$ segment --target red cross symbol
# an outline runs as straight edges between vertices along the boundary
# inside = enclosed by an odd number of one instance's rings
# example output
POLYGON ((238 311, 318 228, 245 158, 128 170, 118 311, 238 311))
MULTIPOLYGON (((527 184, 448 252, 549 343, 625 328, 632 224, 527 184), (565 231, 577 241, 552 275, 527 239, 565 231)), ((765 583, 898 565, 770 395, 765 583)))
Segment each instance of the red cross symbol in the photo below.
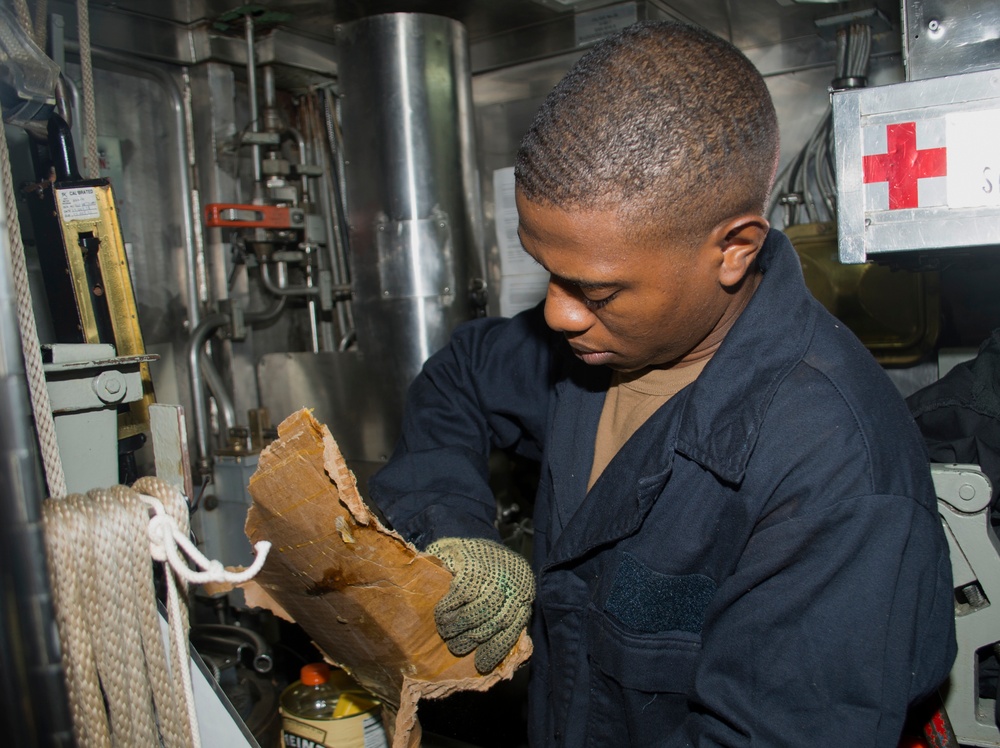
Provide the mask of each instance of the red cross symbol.
POLYGON ((864 183, 889 182, 889 210, 919 207, 918 198, 918 179, 946 176, 946 148, 942 147, 920 150, 916 148, 916 122, 887 125, 887 153, 863 156, 864 183))

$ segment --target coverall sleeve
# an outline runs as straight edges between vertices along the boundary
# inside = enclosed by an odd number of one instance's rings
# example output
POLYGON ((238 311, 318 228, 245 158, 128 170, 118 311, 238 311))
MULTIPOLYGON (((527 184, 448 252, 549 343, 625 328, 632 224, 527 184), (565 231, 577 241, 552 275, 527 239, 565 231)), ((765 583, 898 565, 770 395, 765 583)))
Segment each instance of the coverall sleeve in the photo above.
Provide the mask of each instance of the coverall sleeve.
POLYGON ((452 536, 496 538, 494 498, 489 485, 488 459, 492 448, 511 450, 530 459, 539 459, 552 382, 553 347, 559 342, 545 324, 541 306, 510 319, 490 318, 473 321, 457 328, 448 345, 430 358, 408 391, 401 437, 388 464, 370 480, 371 497, 396 530, 422 549, 437 538, 452 536))

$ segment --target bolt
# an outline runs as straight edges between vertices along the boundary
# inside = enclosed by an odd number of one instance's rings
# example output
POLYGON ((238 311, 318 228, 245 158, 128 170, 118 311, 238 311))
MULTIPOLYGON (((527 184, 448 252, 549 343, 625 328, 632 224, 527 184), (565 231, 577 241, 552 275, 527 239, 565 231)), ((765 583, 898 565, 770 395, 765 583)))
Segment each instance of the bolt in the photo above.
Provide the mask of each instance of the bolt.
POLYGON ((100 400, 108 404, 120 402, 125 397, 125 383, 120 373, 113 370, 101 372, 93 381, 92 386, 94 391, 100 400))
POLYGON ((959 497, 965 501, 972 501, 976 496, 976 490, 971 484, 965 483, 960 486, 958 491, 959 497))

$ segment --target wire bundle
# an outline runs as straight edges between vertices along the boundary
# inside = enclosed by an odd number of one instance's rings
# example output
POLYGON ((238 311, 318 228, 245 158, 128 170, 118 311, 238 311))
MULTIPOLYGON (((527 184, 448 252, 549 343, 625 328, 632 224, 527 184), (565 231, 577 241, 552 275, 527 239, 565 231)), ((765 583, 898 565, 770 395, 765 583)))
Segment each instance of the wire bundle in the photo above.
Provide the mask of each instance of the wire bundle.
MULTIPOLYGON (((784 226, 836 220, 836 180, 832 108, 830 104, 802 149, 777 178, 773 197, 768 212, 769 216, 780 203, 784 208, 784 226)), ((865 85, 871 58, 871 28, 867 24, 857 23, 837 29, 836 76, 831 83, 831 90, 865 85)))

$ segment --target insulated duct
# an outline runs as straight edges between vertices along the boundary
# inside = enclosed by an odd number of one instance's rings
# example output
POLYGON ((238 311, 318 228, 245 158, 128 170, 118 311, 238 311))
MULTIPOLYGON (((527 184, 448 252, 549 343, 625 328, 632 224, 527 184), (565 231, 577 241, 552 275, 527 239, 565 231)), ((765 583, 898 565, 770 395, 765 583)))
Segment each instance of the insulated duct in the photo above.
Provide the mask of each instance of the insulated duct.
POLYGON ((388 14, 365 18, 339 27, 337 43, 351 271, 358 347, 366 360, 403 392, 428 356, 446 343, 452 328, 475 314, 470 298, 470 281, 481 266, 481 210, 478 200, 470 74, 465 28, 455 20, 424 14, 388 14))

